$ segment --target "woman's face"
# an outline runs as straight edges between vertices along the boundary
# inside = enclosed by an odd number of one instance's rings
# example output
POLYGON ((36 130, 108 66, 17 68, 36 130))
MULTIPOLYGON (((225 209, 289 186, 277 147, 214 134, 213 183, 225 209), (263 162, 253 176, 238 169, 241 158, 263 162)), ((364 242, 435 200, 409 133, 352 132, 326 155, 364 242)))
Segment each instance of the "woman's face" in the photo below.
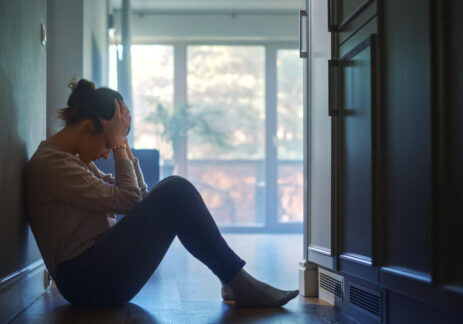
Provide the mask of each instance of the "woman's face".
POLYGON ((108 159, 111 150, 106 139, 106 137, 102 131, 100 134, 85 133, 82 137, 80 143, 79 156, 82 161, 87 164, 100 158, 108 159))

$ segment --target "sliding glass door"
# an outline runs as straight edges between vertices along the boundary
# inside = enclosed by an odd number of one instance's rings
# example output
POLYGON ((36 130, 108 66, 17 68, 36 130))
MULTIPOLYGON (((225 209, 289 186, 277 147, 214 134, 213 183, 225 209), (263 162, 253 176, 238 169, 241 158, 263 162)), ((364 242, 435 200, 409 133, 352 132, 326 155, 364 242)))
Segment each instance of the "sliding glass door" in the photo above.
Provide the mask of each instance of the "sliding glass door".
POLYGON ((276 57, 277 73, 277 126, 276 137, 277 141, 278 177, 278 222, 284 223, 299 222, 303 222, 303 96, 302 61, 299 57, 299 51, 292 49, 278 49, 276 57))
MULTIPOLYGON (((163 167, 162 177, 172 173, 175 146, 169 136, 169 127, 175 127, 163 121, 159 112, 169 115, 181 111, 179 119, 186 135, 183 148, 186 152, 187 171, 185 175, 198 188, 217 223, 223 231, 236 232, 270 232, 278 231, 301 232, 303 215, 303 148, 302 65, 297 49, 290 46, 272 43, 242 44, 176 44, 132 45, 132 75, 134 106, 134 148, 156 148, 160 150, 163 167), (186 107, 173 107, 175 89, 184 87, 186 82, 186 107), (183 57, 186 65, 185 72, 179 77, 174 70, 179 61, 175 57, 183 57)), ((111 85, 116 87, 115 46, 111 46, 110 52, 112 59, 110 75, 111 85)))
POLYGON ((198 187, 219 226, 263 226, 265 222, 263 207, 264 199, 262 191, 265 130, 265 48, 261 46, 188 46, 187 65, 187 76, 188 102, 192 109, 203 115, 205 120, 213 131, 209 136, 203 132, 191 132, 188 137, 188 178, 198 187))

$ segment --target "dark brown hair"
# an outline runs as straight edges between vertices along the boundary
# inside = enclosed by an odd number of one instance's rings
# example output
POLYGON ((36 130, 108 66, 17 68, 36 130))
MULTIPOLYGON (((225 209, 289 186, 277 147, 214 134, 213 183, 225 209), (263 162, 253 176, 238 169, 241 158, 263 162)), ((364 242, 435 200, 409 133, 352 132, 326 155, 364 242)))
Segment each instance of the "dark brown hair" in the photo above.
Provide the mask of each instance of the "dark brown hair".
POLYGON ((115 111, 114 98, 116 98, 122 101, 123 99, 120 93, 109 88, 101 87, 96 89, 94 83, 84 79, 77 81, 73 79, 68 86, 72 91, 67 101, 67 107, 59 110, 58 115, 65 123, 66 126, 73 126, 82 121, 88 119, 92 119, 95 129, 95 133, 101 133, 103 129, 100 119, 110 120, 113 116, 115 111))

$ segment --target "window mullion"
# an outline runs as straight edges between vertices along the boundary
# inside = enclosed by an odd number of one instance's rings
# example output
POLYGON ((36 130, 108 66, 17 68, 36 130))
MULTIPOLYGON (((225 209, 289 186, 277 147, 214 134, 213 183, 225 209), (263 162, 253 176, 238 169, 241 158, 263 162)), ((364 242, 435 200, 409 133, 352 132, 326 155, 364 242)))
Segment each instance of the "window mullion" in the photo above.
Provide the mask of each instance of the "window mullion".
MULTIPOLYGON (((176 43, 174 46, 174 88, 173 109, 178 109, 187 104, 187 47, 185 43, 176 43)), ((176 159, 177 168, 176 173, 185 177, 187 177, 187 138, 186 133, 178 142, 174 144, 174 159, 176 159)))
POLYGON ((275 227, 278 222, 278 192, 277 181, 278 175, 277 162, 277 139, 276 135, 277 129, 277 69, 276 65, 277 47, 270 44, 266 46, 265 74, 266 90, 265 104, 266 106, 265 148, 266 196, 266 226, 269 228, 275 227))

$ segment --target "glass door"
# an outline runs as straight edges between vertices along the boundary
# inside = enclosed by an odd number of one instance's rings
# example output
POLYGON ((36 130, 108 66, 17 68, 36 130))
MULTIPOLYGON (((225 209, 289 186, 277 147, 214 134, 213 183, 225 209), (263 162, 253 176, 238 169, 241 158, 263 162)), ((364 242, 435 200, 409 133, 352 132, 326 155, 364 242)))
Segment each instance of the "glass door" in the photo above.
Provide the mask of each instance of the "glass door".
POLYGON ((303 89, 303 63, 299 56, 299 51, 295 49, 278 49, 276 57, 277 75, 277 129, 276 131, 278 176, 277 179, 278 201, 278 207, 277 211, 278 223, 299 223, 303 221, 303 89))
POLYGON ((265 128, 265 46, 217 45, 190 45, 187 51, 187 93, 189 108, 198 125, 188 133, 188 177, 199 190, 219 226, 246 227, 263 226, 266 222, 264 209, 265 205, 264 188, 265 128))
MULTIPOLYGON (((223 231, 240 232, 301 232, 303 216, 303 134, 302 63, 298 55, 298 50, 285 43, 275 43, 217 45, 169 44, 132 45, 132 77, 134 105, 134 148, 156 148, 161 152, 161 178, 171 174, 175 164, 176 147, 172 138, 173 130, 179 129, 187 135, 181 146, 187 171, 182 175, 187 177, 199 190, 217 223, 223 231), (181 93, 185 90, 185 107, 176 107, 175 94, 181 93)), ((115 60, 117 53, 116 46, 110 45, 110 86, 117 88, 117 74, 115 60)))

